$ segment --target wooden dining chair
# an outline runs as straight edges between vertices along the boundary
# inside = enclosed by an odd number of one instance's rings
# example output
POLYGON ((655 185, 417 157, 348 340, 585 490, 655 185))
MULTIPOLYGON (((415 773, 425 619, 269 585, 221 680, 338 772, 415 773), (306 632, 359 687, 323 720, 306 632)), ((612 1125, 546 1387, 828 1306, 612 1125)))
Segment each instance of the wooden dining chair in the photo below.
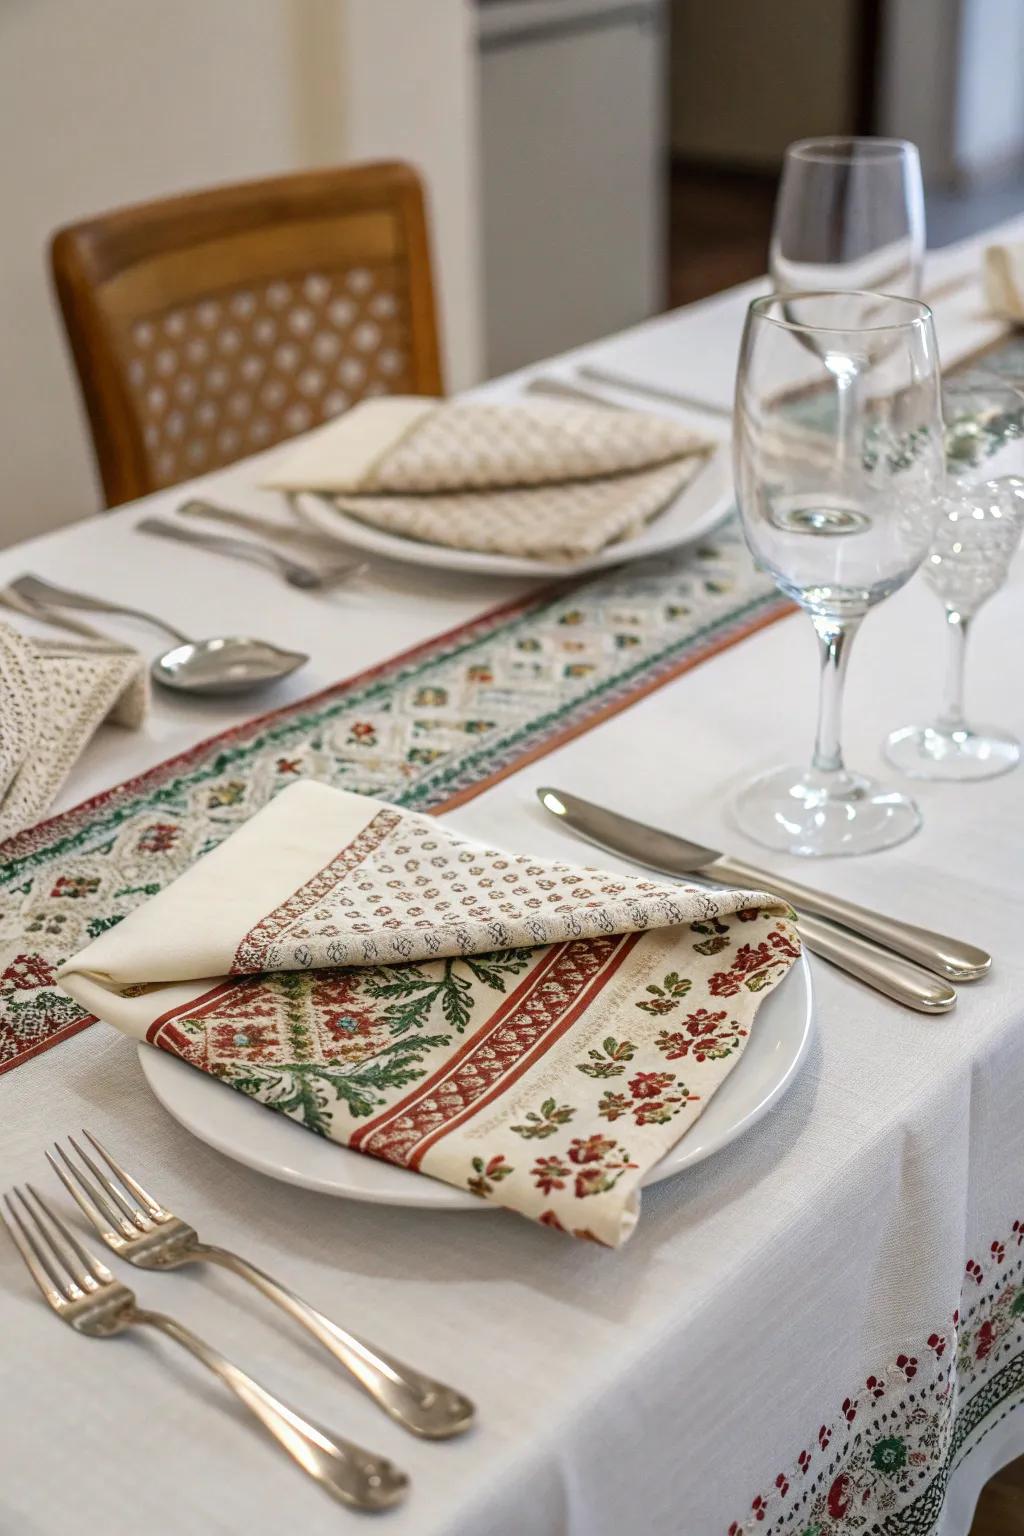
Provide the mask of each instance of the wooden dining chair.
POLYGON ((305 173, 225 187, 129 207, 59 230, 52 242, 53 274, 89 420, 106 498, 110 506, 231 462, 334 417, 362 398, 386 393, 441 394, 442 382, 423 191, 415 170, 401 163, 387 162, 305 173))

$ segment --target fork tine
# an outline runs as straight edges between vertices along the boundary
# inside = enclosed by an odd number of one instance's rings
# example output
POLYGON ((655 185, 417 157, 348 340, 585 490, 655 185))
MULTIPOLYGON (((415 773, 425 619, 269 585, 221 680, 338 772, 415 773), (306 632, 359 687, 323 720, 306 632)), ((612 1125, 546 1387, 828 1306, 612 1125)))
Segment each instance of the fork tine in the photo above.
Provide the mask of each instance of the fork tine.
POLYGON ((124 1187, 132 1193, 147 1209, 150 1215, 157 1219, 164 1219, 170 1214, 131 1176, 116 1162, 108 1151, 88 1129, 83 1128, 83 1133, 124 1187))
POLYGON ((35 1282, 49 1304, 58 1309, 65 1305, 69 1298, 46 1260, 36 1247, 29 1232, 14 1207, 8 1194, 3 1198, 8 1212, 6 1217, 0 1212, 0 1220, 6 1228, 35 1282))
MULTIPOLYGON (((26 1188, 54 1230, 49 1233, 51 1245, 58 1253, 75 1280, 83 1290, 93 1291, 100 1285, 112 1282, 114 1277, 104 1264, 87 1250, 56 1210, 43 1198, 32 1184, 26 1183, 26 1188)), ((23 1192, 18 1191, 21 1201, 27 1205, 23 1192)))
POLYGON ((61 1145, 54 1142, 54 1148, 68 1172, 47 1151, 46 1156, 51 1166, 86 1217, 100 1236, 109 1243, 118 1241, 118 1234, 131 1238, 138 1235, 137 1231, 113 1211, 97 1189, 69 1158, 61 1145))
POLYGON ((17 1186, 12 1192, 33 1226, 24 1228, 38 1255, 54 1277, 57 1278, 57 1268, 62 1264, 69 1278, 64 1279, 62 1289, 70 1301, 81 1299, 86 1293, 85 1288, 80 1284, 74 1263, 69 1261, 69 1255, 62 1248, 59 1238, 55 1239, 53 1234, 42 1222, 38 1213, 28 1201, 23 1190, 17 1186), (33 1233, 32 1227, 38 1235, 38 1241, 33 1233))
POLYGON ((126 1236, 133 1237, 137 1236, 142 1232, 150 1230, 150 1223, 144 1214, 130 1205, 112 1181, 96 1164, 85 1150, 69 1135, 67 1140, 110 1198, 123 1215, 124 1220, 115 1218, 126 1236))
POLYGON ((69 1301, 77 1301, 84 1293, 74 1274, 74 1270, 64 1263, 64 1256, 54 1238, 39 1219, 37 1210, 32 1209, 25 1197, 25 1190, 15 1188, 12 1193, 31 1224, 26 1224, 12 1201, 11 1208, 21 1225, 23 1231, 35 1250, 35 1255, 54 1283, 69 1301), (69 1273, 61 1273, 61 1263, 69 1273))

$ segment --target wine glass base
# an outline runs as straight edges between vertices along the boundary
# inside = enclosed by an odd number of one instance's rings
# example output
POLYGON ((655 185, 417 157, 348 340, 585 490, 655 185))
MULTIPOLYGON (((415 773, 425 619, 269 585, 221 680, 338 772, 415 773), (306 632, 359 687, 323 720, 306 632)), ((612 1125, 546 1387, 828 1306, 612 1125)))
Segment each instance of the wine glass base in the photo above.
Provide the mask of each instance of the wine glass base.
POLYGON ((739 827, 751 838, 769 848, 806 857, 841 856, 872 852, 900 844, 916 832, 922 822, 917 806, 908 796, 856 773, 823 774, 788 765, 758 776, 737 795, 733 808, 739 827))
POLYGON ((1021 760, 1021 744, 1014 736, 997 728, 965 726, 953 729, 936 725, 907 727, 894 731, 885 740, 885 754, 888 760, 904 774, 916 778, 962 782, 987 779, 1009 771, 1021 760))

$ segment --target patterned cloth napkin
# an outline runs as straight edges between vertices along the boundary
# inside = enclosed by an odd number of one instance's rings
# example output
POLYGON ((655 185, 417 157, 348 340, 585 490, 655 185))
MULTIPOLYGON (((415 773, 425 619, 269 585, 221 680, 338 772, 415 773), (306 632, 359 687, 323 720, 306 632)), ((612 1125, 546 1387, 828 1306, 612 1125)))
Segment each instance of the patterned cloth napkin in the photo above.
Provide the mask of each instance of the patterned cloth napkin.
MULTIPOLYGON (((392 397, 366 401, 283 452, 268 483, 282 490, 328 492, 343 511, 391 533, 455 548, 538 558, 581 558, 636 532, 680 493, 702 464, 713 444, 667 417, 550 400, 505 404, 392 397)), ((325 526, 334 527, 328 504, 325 526)))
POLYGON ((986 298, 991 309, 996 315, 1019 324, 1024 323, 1024 244, 995 244, 986 250, 984 258, 984 285, 986 298))
MULTIPOLYGON (((7 624, 0 622, 0 842, 42 819, 96 728, 105 721, 136 730, 144 720, 148 704, 148 679, 143 659, 134 651, 97 638, 77 642, 29 639, 7 624)), ((4 606, 23 607, 13 594, 0 593, 4 606)), ((39 610, 25 607, 37 617, 39 610)))
POLYGON ((640 1179, 692 1125, 741 1055, 760 1001, 788 973, 800 944, 783 908, 763 892, 696 890, 489 850, 457 836, 438 820, 306 780, 289 788, 158 895, 100 936, 59 972, 61 985, 86 1009, 128 1033, 165 1049, 305 1126, 352 1148, 437 1178, 574 1235, 617 1247, 636 1224, 640 1179))

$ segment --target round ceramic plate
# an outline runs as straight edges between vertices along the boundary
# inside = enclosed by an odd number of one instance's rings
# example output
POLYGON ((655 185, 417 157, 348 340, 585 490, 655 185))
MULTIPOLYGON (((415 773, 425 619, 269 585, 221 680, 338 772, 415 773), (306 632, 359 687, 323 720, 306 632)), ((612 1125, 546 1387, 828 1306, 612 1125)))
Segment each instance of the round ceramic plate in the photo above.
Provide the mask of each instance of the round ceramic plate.
MULTIPOLYGON (((447 1210, 484 1211, 488 1204, 464 1191, 327 1141, 169 1054, 142 1043, 138 1050, 145 1078, 161 1103, 185 1128, 218 1151, 274 1178, 332 1195, 373 1203, 447 1210)), ((645 1185, 671 1177, 716 1152, 752 1127, 775 1103, 795 1075, 808 1048, 812 1029, 813 1003, 809 968, 805 954, 762 1005, 744 1055, 694 1126, 643 1179, 645 1185)))
POLYGON ((673 502, 649 522, 636 537, 610 545, 593 555, 575 562, 540 560, 453 549, 382 531, 343 512, 331 498, 312 493, 299 493, 294 499, 302 516, 316 527, 354 549, 380 557, 447 570, 514 577, 548 577, 571 576, 658 554, 703 537, 725 516, 733 502, 730 446, 721 444, 709 456, 707 462, 673 502))

